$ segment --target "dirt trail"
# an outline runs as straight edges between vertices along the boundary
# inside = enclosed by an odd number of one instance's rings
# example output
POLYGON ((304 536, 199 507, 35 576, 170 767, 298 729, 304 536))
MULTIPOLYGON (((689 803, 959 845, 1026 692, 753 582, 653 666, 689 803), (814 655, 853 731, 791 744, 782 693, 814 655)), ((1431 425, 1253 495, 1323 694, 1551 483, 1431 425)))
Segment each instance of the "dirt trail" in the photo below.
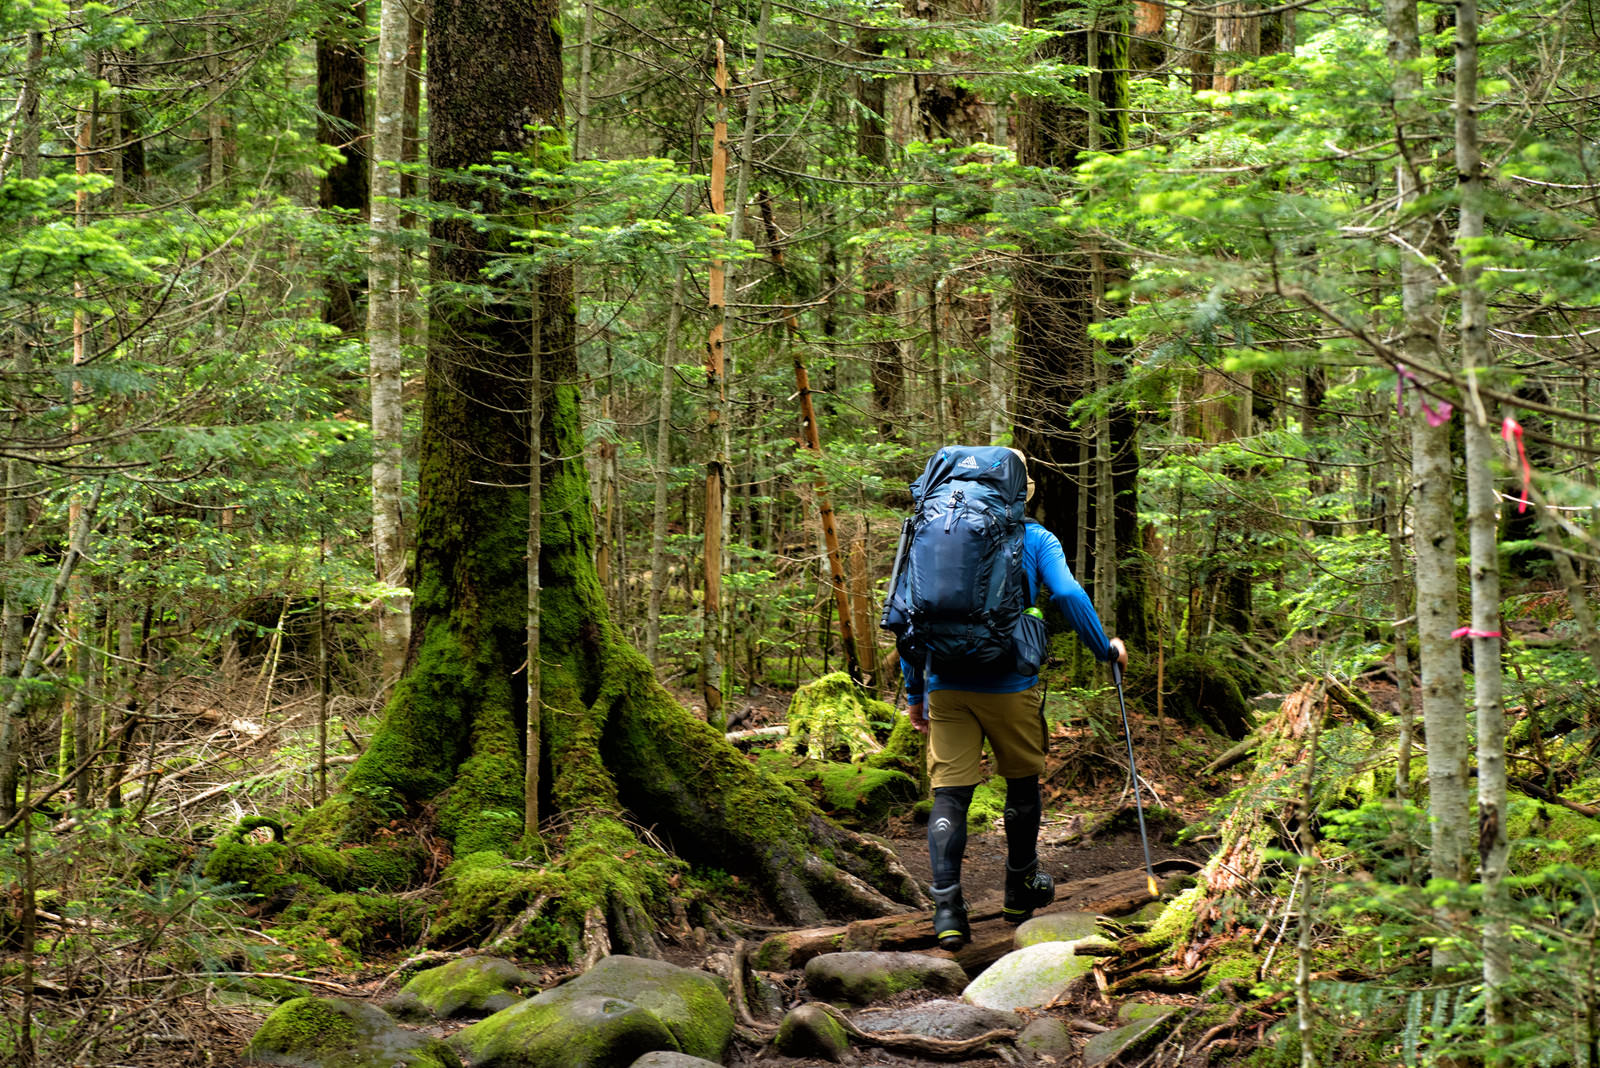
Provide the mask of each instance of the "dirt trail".
MULTIPOLYGON (((1048 818, 1040 834, 1039 851, 1043 867, 1058 880, 1057 902, 1042 912, 1091 907, 1093 903, 1142 895, 1144 854, 1137 831, 1117 831, 1091 836, 1086 829, 1104 823, 1105 816, 1048 818)), ((955 957, 972 973, 1009 948, 1013 929, 998 918, 1006 858, 1004 832, 997 830, 970 838, 963 867, 963 884, 974 912, 974 943, 955 957)), ((923 1065, 969 1066, 973 1068, 1030 1063, 1006 1044, 999 1044, 991 1051, 953 1059, 903 1054, 867 1047, 852 1049, 853 1064, 862 1068, 923 1065)), ((1152 831, 1151 852, 1159 873, 1196 868, 1206 856, 1203 846, 1174 846, 1170 835, 1152 831)), ((1046 1015, 1115 1027, 1115 1000, 1087 996, 1030 1016, 1046 1015)), ((760 1065, 781 1068, 811 1068, 832 1063, 821 1059, 784 1057, 771 1048, 756 1049, 737 1043, 726 1062, 731 1066, 760 1065)), ((908 836, 912 827, 902 827, 900 836, 890 840, 901 860, 924 885, 930 876, 925 838, 908 836)), ((894 944, 908 927, 920 928, 924 924, 893 925, 891 921, 867 921, 882 933, 884 949, 909 948, 939 956, 952 955, 931 946, 931 936, 922 946, 894 944)), ((937 996, 924 991, 904 993, 886 1004, 897 1007, 932 1000, 937 996)), ((806 997, 798 969, 787 975, 785 985, 797 1000, 806 997)), ((878 937, 874 931, 853 930, 854 937, 878 937)), ((1074 1064, 1074 1058, 1056 1063, 1074 1064)))

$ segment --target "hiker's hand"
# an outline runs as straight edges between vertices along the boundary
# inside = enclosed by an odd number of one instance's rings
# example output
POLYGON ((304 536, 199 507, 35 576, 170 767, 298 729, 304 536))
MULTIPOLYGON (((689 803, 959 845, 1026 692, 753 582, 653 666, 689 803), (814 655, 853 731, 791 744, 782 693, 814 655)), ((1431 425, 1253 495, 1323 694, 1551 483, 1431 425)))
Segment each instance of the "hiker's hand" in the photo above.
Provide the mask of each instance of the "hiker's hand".
POLYGON ((925 707, 921 702, 908 705, 907 714, 913 728, 926 735, 929 731, 928 721, 925 714, 925 707))
POLYGON ((1128 654, 1125 646, 1120 638, 1111 638, 1109 642, 1112 658, 1119 666, 1126 667, 1128 660, 1128 654))

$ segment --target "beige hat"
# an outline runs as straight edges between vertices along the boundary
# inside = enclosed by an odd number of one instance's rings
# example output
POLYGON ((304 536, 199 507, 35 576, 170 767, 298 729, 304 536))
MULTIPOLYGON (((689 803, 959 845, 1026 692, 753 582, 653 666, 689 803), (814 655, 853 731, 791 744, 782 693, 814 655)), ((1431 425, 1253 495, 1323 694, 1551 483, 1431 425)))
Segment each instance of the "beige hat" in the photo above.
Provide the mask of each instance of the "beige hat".
MULTIPOLYGON (((1027 479, 1026 497, 1026 501, 1031 501, 1035 491, 1036 485, 1030 474, 1027 479)), ((1024 465, 1025 471, 1027 466, 1027 457, 1021 450, 1014 447, 1008 447, 1008 451, 1013 452, 1024 465)))

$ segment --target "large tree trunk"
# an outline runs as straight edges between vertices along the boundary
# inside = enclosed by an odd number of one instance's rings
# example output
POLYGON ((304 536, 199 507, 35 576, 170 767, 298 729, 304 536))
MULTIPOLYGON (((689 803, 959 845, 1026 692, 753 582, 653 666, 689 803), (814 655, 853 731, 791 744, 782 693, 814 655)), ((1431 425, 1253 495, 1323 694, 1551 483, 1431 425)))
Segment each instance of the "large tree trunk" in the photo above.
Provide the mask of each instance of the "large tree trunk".
MULTIPOLYGON (((1069 425, 1069 406, 1093 392, 1095 361, 1109 358, 1089 337, 1089 325, 1102 315, 1097 294, 1120 268, 1113 256, 1037 249, 1017 272, 1015 299, 1017 422, 1015 441, 1030 456, 1030 471, 1036 482, 1035 515, 1061 537, 1068 560, 1079 559, 1079 542, 1107 518, 1116 548, 1114 566, 1105 573, 1118 576, 1114 597, 1114 628, 1134 645, 1144 645, 1148 629, 1148 591, 1140 556, 1142 546, 1137 524, 1138 461, 1135 418, 1125 405, 1115 405, 1108 417, 1109 483, 1095 477, 1095 465, 1080 457, 1080 433, 1069 425)), ((1027 165, 1071 170, 1089 149, 1115 150, 1126 145, 1127 41, 1121 14, 1105 9, 1089 13, 1094 28, 1060 34, 1047 46, 1055 59, 1092 66, 1102 72, 1079 87, 1092 95, 1097 114, 1049 100, 1027 100, 1018 115, 1018 158, 1027 165)), ((1030 25, 1056 25, 1058 0, 1027 0, 1023 20, 1030 25)), ((1089 582, 1090 575, 1076 574, 1080 582, 1089 582)))
MULTIPOLYGON (((767 890, 782 913, 812 923, 828 909, 885 913, 897 907, 866 882, 889 886, 900 899, 920 904, 921 892, 887 852, 833 826, 784 786, 757 771, 724 738, 676 704, 610 621, 594 565, 595 534, 585 471, 570 273, 558 268, 538 275, 536 295, 489 305, 454 299, 453 286, 480 283, 493 238, 460 221, 434 223, 433 312, 420 467, 413 632, 408 668, 380 727, 337 800, 347 836, 403 812, 432 819, 457 854, 519 851, 523 808, 524 644, 527 635, 528 401, 525 391, 530 344, 538 343, 544 380, 539 558, 543 769, 539 807, 562 827, 538 895, 512 876, 480 899, 483 934, 493 925, 486 914, 532 900, 554 910, 571 931, 576 909, 587 955, 608 948, 653 952, 648 913, 669 911, 671 861, 653 845, 658 841, 687 860, 739 871, 767 890), (633 825, 652 827, 649 843, 634 833, 633 825)), ((487 0, 433 5, 429 83, 432 159, 441 169, 460 170, 504 151, 543 152, 530 124, 561 130, 560 49, 554 0, 509 7, 487 0)), ((484 191, 436 179, 434 197, 462 206, 484 191)), ((549 206, 490 201, 480 210, 537 216, 549 206)))

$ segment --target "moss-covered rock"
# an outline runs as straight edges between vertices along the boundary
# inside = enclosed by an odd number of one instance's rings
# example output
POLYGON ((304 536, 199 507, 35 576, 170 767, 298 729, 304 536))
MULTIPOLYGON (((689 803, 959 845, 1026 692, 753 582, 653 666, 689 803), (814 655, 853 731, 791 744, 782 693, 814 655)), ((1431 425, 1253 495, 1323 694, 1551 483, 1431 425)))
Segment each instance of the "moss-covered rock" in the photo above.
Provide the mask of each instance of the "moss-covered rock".
POLYGON ((824 760, 816 760, 775 750, 767 750, 756 755, 756 764, 775 778, 809 794, 828 815, 847 826, 870 831, 881 830, 894 810, 911 808, 921 795, 921 789, 914 778, 898 770, 824 760))
POLYGON ((640 1055, 655 1050, 682 1051, 662 1020, 633 1002, 604 994, 564 993, 565 988, 556 988, 469 1026, 450 1038, 450 1044, 463 1052, 474 1068, 628 1068, 640 1055))
POLYGON ((245 1063, 290 1068, 458 1068, 461 1060, 438 1039, 403 1029, 378 1008, 348 999, 301 997, 285 1003, 272 1013, 249 1042, 244 1053, 245 1063))
POLYGON ((204 875, 213 880, 239 885, 266 899, 270 905, 280 909, 296 901, 314 901, 333 891, 375 891, 403 889, 418 880, 428 859, 424 846, 409 836, 380 836, 371 844, 337 849, 319 841, 302 843, 284 839, 282 829, 276 822, 253 818, 241 821, 214 844, 203 866, 204 875), (262 830, 272 830, 272 837, 263 839, 262 830))
POLYGON ((1013 938, 1015 947, 1020 948, 1044 942, 1070 942, 1097 934, 1098 917, 1092 913, 1071 911, 1046 914, 1030 918, 1016 928, 1013 938))
POLYGON ((941 993, 957 993, 966 986, 967 978, 963 969, 953 960, 909 952, 841 952, 825 954, 811 959, 805 964, 805 981, 810 992, 819 999, 862 1005, 885 999, 906 990, 926 989, 941 993))
POLYGON ((779 1052, 792 1057, 818 1057, 836 1063, 844 1059, 850 1047, 848 1034, 838 1020, 820 1005, 807 1002, 788 1012, 780 1024, 773 1043, 779 1052))
POLYGON ((1066 1063, 1076 1047, 1070 1029, 1064 1021, 1053 1017, 1041 1016, 1030 1020, 1017 1036, 1015 1041, 1016 1047, 1038 1063, 1066 1063))
POLYGON ((556 994, 567 990, 625 998, 651 1013, 669 1029, 680 1052, 720 1061, 733 1034, 734 1014, 718 981, 706 972, 674 966, 663 962, 617 954, 604 959, 575 980, 548 993, 556 994))
POLYGON ((1184 653, 1172 658, 1165 666, 1165 686, 1169 695, 1165 706, 1167 713, 1182 722, 1205 726, 1236 741, 1245 738, 1254 727, 1251 709, 1244 695, 1249 684, 1234 665, 1193 653, 1184 653))
POLYGON ((393 1016, 412 1020, 486 1017, 519 1003, 535 991, 536 979, 509 961, 492 956, 470 956, 416 974, 385 1007, 393 1016))
POLYGON ((965 989, 962 1000, 985 1007, 1005 1011, 1038 1008, 1055 1000, 1076 981, 1094 970, 1093 957, 1075 955, 1071 942, 1045 942, 1008 953, 986 970, 965 989))
POLYGON ((1136 1009, 1124 1026, 1092 1036, 1083 1051, 1083 1068, 1094 1068, 1113 1063, 1126 1056, 1131 1056, 1148 1049, 1168 1029, 1168 1020, 1178 1011, 1173 1006, 1124 1006, 1124 1010, 1136 1009))
MULTIPOLYGON (((789 733, 778 746, 785 752, 794 753, 803 749, 806 756, 813 760, 821 760, 836 752, 846 752, 851 763, 883 749, 873 730, 868 702, 860 687, 843 672, 834 672, 796 689, 787 714, 789 733)), ((882 702, 873 701, 881 723, 886 727, 893 723, 893 709, 882 702)))

